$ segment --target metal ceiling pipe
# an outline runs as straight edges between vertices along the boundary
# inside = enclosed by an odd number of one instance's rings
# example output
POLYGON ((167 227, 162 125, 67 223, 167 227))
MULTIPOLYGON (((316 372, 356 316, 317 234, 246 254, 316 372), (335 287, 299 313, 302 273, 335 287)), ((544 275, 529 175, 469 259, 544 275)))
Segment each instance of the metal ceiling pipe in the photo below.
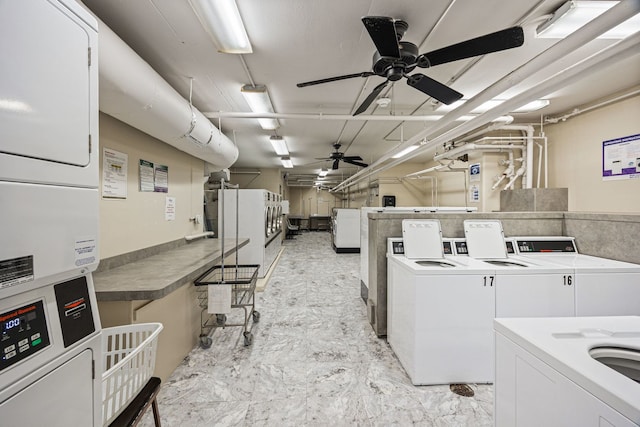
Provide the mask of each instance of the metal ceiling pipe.
POLYGON ((431 128, 422 131, 394 149, 389 151, 377 161, 344 181, 334 189, 338 191, 359 181, 403 162, 439 144, 453 139, 484 125, 493 119, 539 97, 559 89, 586 71, 594 71, 593 67, 604 67, 635 53, 640 39, 640 32, 632 35, 560 72, 531 89, 525 91, 469 121, 439 135, 408 155, 384 165, 395 153, 441 131, 458 117, 467 113, 484 102, 498 95, 508 88, 556 60, 636 14, 640 11, 640 0, 624 0, 602 15, 506 76, 446 115, 431 128))
POLYGON ((445 116, 439 115, 408 116, 380 115, 360 115, 354 116, 350 115, 328 114, 319 113, 315 114, 293 113, 266 113, 244 112, 204 112, 203 114, 209 118, 240 118, 255 119, 262 118, 285 119, 325 120, 356 121, 423 121, 437 121, 445 116))
MULTIPOLYGON (((494 118, 535 99, 535 89, 524 92, 484 113, 472 120, 442 134, 408 155, 387 165, 382 165, 398 152, 422 140, 441 132, 460 116, 467 114, 485 102, 495 97, 534 74, 539 70, 568 54, 634 15, 640 12, 640 0, 624 0, 578 30, 510 73, 457 108, 448 113, 432 127, 420 132, 384 155, 377 161, 347 179, 335 188, 336 192, 372 175, 407 160, 444 141, 452 139, 487 123, 494 118)), ((562 85, 569 81, 565 75, 571 75, 571 79, 585 71, 596 63, 602 63, 599 57, 613 56, 629 49, 637 40, 637 35, 628 37, 613 46, 586 59, 545 81, 547 89, 543 90, 541 96, 551 92, 550 87, 554 87, 552 80, 562 74, 562 85)))
POLYGON ((452 157, 456 158, 470 151, 475 151, 477 150, 489 152, 502 152, 516 149, 521 150, 527 149, 525 145, 512 145, 514 144, 502 145, 468 143, 434 156, 433 160, 437 161, 442 160, 453 160, 452 157))
POLYGON ((526 162, 526 168, 524 172, 523 179, 523 188, 532 188, 533 184, 533 141, 534 129, 532 125, 508 125, 501 128, 504 130, 516 130, 525 133, 526 137, 526 143, 525 141, 526 148, 525 152, 526 162))
POLYGON ((232 141, 218 130, 204 115, 186 100, 147 63, 141 58, 105 24, 96 17, 99 23, 99 106, 101 111, 142 131, 180 150, 209 163, 221 170, 229 167, 237 160, 238 150, 232 141))

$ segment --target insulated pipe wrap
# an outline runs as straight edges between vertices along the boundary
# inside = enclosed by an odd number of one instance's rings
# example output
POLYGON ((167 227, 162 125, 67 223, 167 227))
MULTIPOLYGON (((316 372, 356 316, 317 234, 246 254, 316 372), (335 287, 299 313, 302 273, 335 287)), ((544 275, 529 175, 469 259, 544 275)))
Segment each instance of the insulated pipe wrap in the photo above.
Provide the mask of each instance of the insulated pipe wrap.
POLYGON ((101 21, 99 21, 99 98, 100 110, 180 150, 209 163, 220 169, 228 168, 237 160, 238 150, 231 140, 219 131, 202 113, 192 106, 147 63, 135 53, 132 49, 101 21))

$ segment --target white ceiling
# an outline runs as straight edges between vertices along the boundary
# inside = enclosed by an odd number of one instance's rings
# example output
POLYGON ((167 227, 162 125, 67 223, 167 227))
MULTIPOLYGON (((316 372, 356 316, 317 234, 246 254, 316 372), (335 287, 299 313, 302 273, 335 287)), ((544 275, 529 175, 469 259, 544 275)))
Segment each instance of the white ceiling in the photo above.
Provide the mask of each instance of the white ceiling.
MULTIPOLYGON (((267 85, 276 113, 351 114, 374 87, 383 81, 381 77, 358 78, 301 88, 295 83, 370 70, 375 47, 361 21, 365 15, 388 16, 408 22, 409 28, 403 39, 414 43, 424 52, 515 25, 523 25, 525 32, 525 45, 519 48, 487 55, 478 61, 464 60, 423 70, 424 74, 452 87, 469 98, 550 47, 556 40, 536 39, 534 31, 544 15, 554 12, 565 0, 482 0, 347 0, 236 0, 255 53, 241 56, 219 53, 199 22, 187 0, 83 0, 86 5, 188 100, 190 82, 193 77, 193 103, 202 112, 251 112, 240 92, 240 87, 251 83, 267 85)), ((280 119, 281 126, 276 133, 286 138, 294 167, 292 174, 317 173, 321 167, 332 167, 330 162, 317 162, 315 158, 329 156, 334 142, 340 142, 346 156, 360 155, 366 163, 371 163, 400 143, 401 133, 405 140, 423 130, 430 122, 369 121, 280 119)), ((573 84, 545 97, 552 103, 534 114, 514 115, 516 122, 541 122, 541 115, 554 116, 640 84, 640 52, 638 48, 637 54, 596 73, 585 75, 573 84)), ((233 168, 278 168, 282 165, 267 140, 274 132, 262 130, 256 119, 224 118, 220 123, 223 132, 238 144, 240 155, 233 168)), ((438 114, 431 99, 407 85, 403 79, 388 87, 382 94, 392 98, 392 104, 385 109, 374 104, 364 113, 390 116, 438 114)), ((611 44, 613 40, 595 40, 505 92, 501 98, 511 97, 585 57, 611 44)), ((356 172, 359 168, 342 163, 329 175, 342 178, 356 172)), ((416 158, 426 162, 432 153, 416 158)))

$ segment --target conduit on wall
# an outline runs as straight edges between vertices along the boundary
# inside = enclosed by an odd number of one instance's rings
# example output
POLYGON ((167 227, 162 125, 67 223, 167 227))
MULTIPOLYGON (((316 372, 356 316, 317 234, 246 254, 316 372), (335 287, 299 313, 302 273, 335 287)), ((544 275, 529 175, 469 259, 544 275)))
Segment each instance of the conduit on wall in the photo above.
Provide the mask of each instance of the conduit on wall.
POLYGON ((219 131, 204 115, 186 100, 147 63, 141 58, 103 22, 99 20, 99 104, 100 110, 180 150, 209 163, 219 170, 227 168, 237 160, 238 150, 231 140, 219 131))

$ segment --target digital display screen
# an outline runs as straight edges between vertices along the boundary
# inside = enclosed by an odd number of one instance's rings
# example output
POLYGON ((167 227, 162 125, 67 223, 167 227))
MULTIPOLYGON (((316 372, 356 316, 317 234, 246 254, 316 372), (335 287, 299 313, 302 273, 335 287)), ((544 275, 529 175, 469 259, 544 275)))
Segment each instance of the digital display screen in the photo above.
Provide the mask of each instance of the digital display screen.
POLYGON ((0 342, 0 371, 26 358, 47 347, 50 343, 44 309, 43 300, 34 302, 0 314, 0 329, 1 333, 0 342))

